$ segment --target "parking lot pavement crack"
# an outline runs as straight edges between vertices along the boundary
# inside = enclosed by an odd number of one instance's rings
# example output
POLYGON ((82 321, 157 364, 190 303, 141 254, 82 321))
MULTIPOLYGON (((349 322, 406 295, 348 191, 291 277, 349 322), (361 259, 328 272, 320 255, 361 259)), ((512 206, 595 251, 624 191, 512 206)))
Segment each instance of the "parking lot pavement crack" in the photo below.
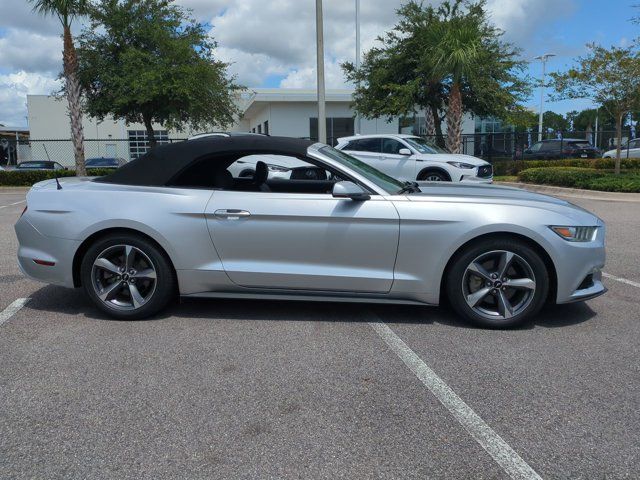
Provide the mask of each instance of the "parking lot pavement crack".
POLYGON ((542 478, 488 425, 399 337, 395 334, 391 328, 381 321, 373 321, 368 323, 389 347, 406 365, 465 429, 505 471, 513 479, 531 480, 542 478))

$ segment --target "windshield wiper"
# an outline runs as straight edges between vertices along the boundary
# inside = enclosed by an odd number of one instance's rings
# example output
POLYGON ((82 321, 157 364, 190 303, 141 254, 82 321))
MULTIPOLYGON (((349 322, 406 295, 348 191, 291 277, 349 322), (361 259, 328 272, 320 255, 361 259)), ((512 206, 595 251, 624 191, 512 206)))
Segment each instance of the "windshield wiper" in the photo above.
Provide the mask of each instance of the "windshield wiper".
POLYGON ((403 181, 403 186, 397 193, 397 194, 410 193, 417 193, 421 192, 421 191, 417 182, 415 182, 405 181, 404 183, 403 181))

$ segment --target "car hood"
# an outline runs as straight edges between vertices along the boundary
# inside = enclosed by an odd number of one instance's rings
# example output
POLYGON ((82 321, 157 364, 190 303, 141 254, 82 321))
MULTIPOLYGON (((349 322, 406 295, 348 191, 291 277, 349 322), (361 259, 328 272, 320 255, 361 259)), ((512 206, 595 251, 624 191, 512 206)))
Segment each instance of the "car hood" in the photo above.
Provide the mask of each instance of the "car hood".
POLYGON ((416 158, 423 160, 430 161, 447 162, 451 161, 467 163, 476 166, 488 165, 488 162, 478 158, 469 155, 463 154, 454 154, 436 153, 434 154, 417 154, 416 158))
POLYGON ((476 203, 521 206, 544 209, 561 214, 574 220, 579 225, 586 225, 601 224, 602 222, 598 217, 586 210, 569 202, 553 197, 528 191, 518 188, 487 184, 473 184, 442 182, 418 182, 422 193, 411 194, 406 197, 411 201, 417 202, 448 201, 466 203, 476 203))

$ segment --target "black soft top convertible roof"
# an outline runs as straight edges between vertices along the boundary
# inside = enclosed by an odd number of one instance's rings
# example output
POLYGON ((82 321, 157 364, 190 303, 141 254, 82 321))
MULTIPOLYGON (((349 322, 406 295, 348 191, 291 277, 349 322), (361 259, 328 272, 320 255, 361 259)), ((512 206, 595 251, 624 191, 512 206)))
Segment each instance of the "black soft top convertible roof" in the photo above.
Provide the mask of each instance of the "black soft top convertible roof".
POLYGON ((114 172, 95 181, 100 182, 129 185, 152 186, 164 186, 180 172, 193 163, 210 156, 212 161, 216 161, 216 157, 223 158, 225 153, 231 154, 237 158, 254 154, 273 154, 299 157, 306 156, 308 147, 315 142, 306 140, 283 137, 273 137, 253 135, 227 137, 215 136, 202 138, 170 144, 160 145, 139 158, 124 165, 114 172))

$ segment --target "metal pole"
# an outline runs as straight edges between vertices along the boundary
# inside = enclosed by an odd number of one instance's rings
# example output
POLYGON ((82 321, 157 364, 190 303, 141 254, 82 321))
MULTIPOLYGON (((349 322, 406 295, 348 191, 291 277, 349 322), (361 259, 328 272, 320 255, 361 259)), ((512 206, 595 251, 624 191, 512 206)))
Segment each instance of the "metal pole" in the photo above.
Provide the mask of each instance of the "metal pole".
POLYGON ((539 116, 538 137, 538 141, 542 141, 543 125, 544 100, 544 88, 545 74, 546 58, 542 58, 542 75, 540 95, 540 109, 539 116))
MULTIPOLYGON (((356 19, 355 17, 356 27, 356 52, 355 63, 356 71, 360 69, 361 46, 360 43, 360 0, 355 0, 355 11, 356 19)), ((358 113, 356 116, 356 134, 361 134, 361 118, 358 113)), ((359 87, 359 81, 356 83, 356 87, 359 87)))
POLYGON ((322 4, 322 0, 316 0, 316 22, 317 44, 317 85, 318 107, 318 141, 322 143, 327 143, 326 121, 325 98, 324 58, 323 23, 322 4))
POLYGON ((542 141, 543 125, 544 101, 544 92, 545 88, 544 86, 546 70, 546 61, 551 57, 556 55, 552 53, 548 53, 534 58, 542 62, 542 73, 540 93, 540 109, 539 116, 538 137, 538 141, 542 141))

